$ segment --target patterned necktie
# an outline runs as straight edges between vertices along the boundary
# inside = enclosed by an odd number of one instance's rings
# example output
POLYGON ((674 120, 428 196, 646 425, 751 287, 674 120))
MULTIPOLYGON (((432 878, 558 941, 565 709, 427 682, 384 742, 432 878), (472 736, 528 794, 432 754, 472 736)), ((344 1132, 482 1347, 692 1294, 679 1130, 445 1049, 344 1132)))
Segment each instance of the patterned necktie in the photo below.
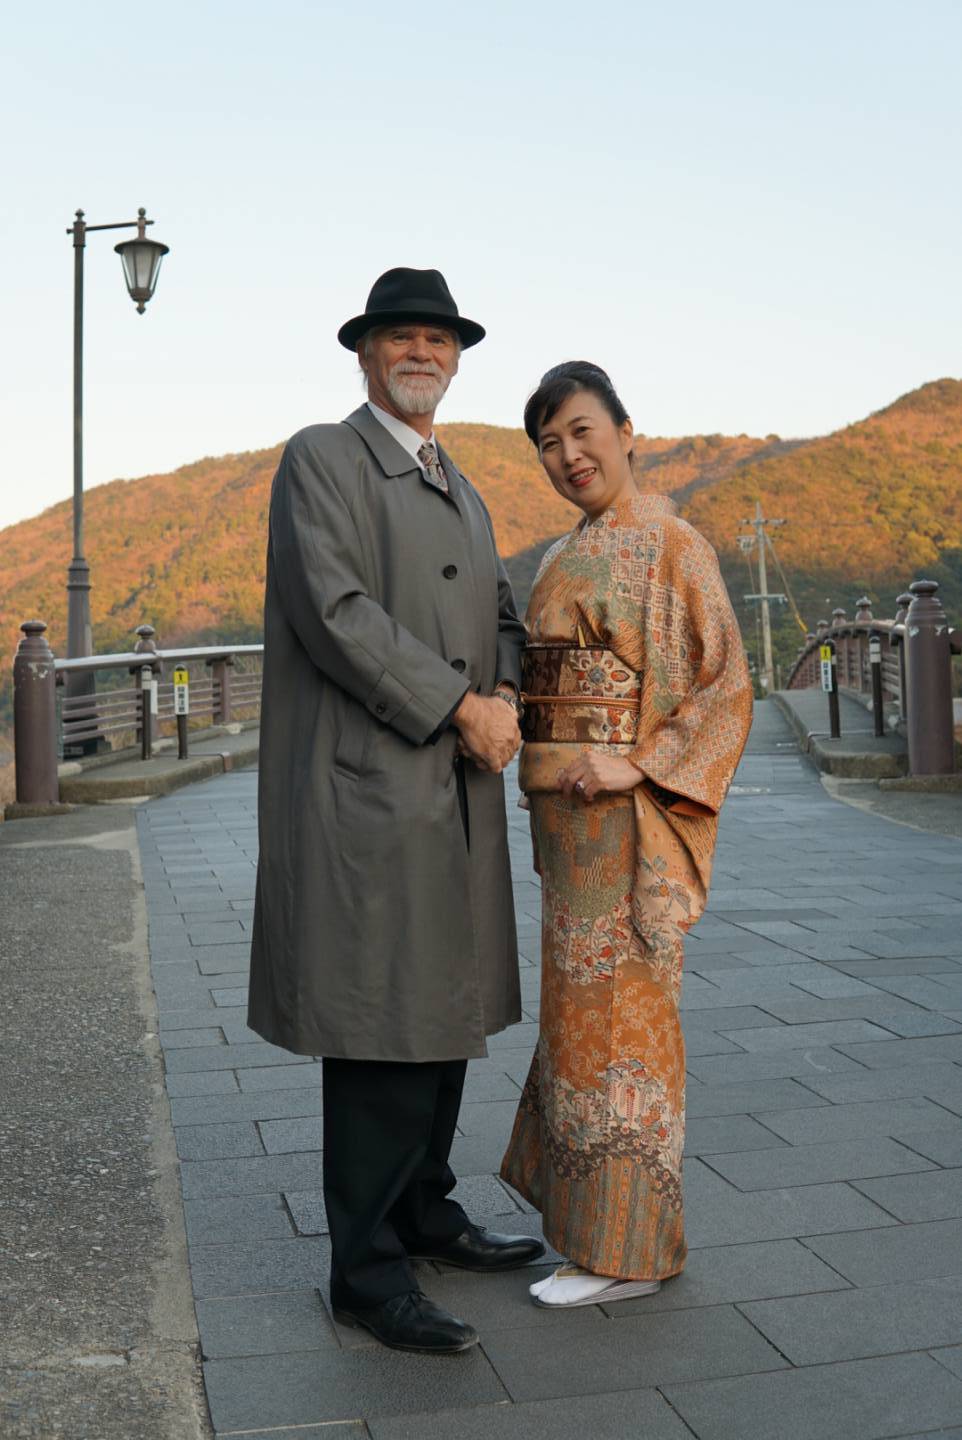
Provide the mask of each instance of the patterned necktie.
POLYGON ((448 494, 449 488, 447 479, 434 446, 429 442, 425 442, 418 448, 417 457, 424 468, 428 482, 444 493, 448 494))

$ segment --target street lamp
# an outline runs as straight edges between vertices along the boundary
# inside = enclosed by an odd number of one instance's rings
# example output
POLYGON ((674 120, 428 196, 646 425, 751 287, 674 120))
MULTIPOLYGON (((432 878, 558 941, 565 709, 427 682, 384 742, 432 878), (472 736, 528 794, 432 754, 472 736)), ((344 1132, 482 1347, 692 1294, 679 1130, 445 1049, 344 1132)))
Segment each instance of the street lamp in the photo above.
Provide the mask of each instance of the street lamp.
MULTIPOLYGON (((137 228, 137 237, 114 247, 121 257, 128 290, 141 314, 155 289, 161 262, 169 247, 146 237, 146 227, 155 223, 146 218, 146 211, 140 207, 136 221, 97 225, 86 224, 83 210, 77 210, 74 223, 65 232, 73 237, 74 255, 74 366, 73 407, 73 558, 68 569, 68 619, 67 658, 86 656, 93 652, 89 604, 90 572, 84 554, 83 527, 83 309, 84 253, 87 232, 123 228, 137 228)), ((93 694, 94 679, 92 674, 67 676, 67 695, 93 694)))

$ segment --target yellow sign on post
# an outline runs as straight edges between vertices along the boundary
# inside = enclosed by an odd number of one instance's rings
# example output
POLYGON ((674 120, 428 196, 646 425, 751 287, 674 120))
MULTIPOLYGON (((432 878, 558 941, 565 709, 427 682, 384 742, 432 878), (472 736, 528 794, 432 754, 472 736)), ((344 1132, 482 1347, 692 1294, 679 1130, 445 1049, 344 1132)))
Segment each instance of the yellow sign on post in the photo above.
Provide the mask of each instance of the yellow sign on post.
POLYGON ((829 644, 821 644, 820 649, 821 688, 826 692, 830 693, 834 690, 833 675, 833 647, 829 644))
POLYGON ((176 667, 173 673, 174 695, 174 713, 178 716, 185 716, 189 714, 189 673, 187 669, 182 667, 176 667))

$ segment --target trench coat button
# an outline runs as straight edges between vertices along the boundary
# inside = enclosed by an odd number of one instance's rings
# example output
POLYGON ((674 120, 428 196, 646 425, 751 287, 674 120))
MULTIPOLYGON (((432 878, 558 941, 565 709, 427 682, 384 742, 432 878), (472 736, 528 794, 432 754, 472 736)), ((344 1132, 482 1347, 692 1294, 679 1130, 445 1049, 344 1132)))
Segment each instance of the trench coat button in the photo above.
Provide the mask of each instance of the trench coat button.
POLYGON ((379 715, 384 714, 387 708, 386 703, 380 701, 375 707, 375 713, 379 715))
POLYGON ((444 567, 442 573, 445 579, 452 579, 456 577, 458 573, 457 566, 453 564, 449 564, 444 567))
POLYGON ((464 672, 466 668, 466 662, 462 659, 459 658, 452 660, 451 665, 454 670, 460 673, 464 672))

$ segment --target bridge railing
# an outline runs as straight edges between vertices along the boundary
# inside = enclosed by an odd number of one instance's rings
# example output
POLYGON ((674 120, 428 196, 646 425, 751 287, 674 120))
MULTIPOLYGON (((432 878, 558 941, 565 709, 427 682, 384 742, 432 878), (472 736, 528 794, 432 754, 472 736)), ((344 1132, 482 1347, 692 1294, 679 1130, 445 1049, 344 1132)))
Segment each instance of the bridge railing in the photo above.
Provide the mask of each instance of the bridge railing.
POLYGON ((896 599, 896 616, 890 620, 875 619, 867 596, 858 601, 855 617, 847 620, 842 609, 834 610, 830 621, 822 620, 814 633, 808 634, 787 679, 786 689, 814 688, 821 685, 821 648, 828 644, 833 648, 839 690, 858 697, 873 696, 873 646, 878 644, 880 691, 873 698, 885 708, 890 722, 906 730, 911 775, 951 774, 955 766, 953 694, 953 655, 962 654, 962 631, 952 629, 937 597, 938 583, 919 579, 896 599))
POLYGON ((226 645, 157 649, 152 626, 138 627, 138 642, 132 651, 56 660, 45 638, 46 626, 43 621, 29 621, 20 626, 23 634, 14 664, 14 736, 17 801, 26 804, 52 804, 59 800, 58 759, 125 748, 139 744, 142 760, 150 759, 157 739, 172 732, 176 726, 174 668, 189 667, 189 722, 213 725, 256 719, 260 709, 263 645, 226 645))

